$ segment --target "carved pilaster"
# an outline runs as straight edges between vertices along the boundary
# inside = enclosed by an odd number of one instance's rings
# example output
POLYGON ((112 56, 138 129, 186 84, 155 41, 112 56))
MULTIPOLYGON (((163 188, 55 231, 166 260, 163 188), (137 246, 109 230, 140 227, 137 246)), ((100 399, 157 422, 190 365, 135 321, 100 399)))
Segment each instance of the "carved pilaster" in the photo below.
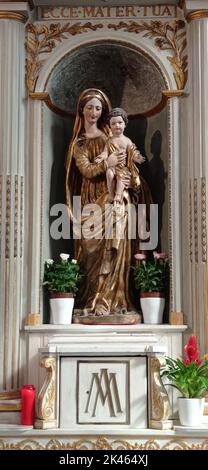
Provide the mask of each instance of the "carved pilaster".
POLYGON ((1 263, 0 287, 1 297, 0 320, 0 330, 3 331, 0 352, 0 388, 6 390, 19 387, 23 380, 20 376, 23 370, 21 359, 23 357, 20 345, 20 321, 23 315, 22 309, 24 304, 21 298, 26 297, 23 291, 24 286, 22 281, 23 273, 22 253, 23 213, 24 198, 23 189, 25 162, 25 81, 25 31, 24 22, 27 16, 27 6, 22 6, 22 11, 7 11, 6 7, 11 8, 10 2, 5 2, 0 4, 0 61, 1 79, 0 100, 1 104, 0 125, 0 169, 1 187, 0 191, 1 231, 0 257, 1 263), (25 10, 25 15, 21 13, 25 10))
POLYGON ((37 421, 36 419, 35 426, 36 428, 43 429, 53 428, 58 426, 58 412, 57 381, 57 359, 53 357, 43 358, 40 364, 42 368, 43 367, 47 369, 47 375, 44 383, 38 396, 36 411, 37 421))
POLYGON ((170 404, 168 395, 166 390, 163 384, 161 379, 160 368, 165 365, 166 362, 164 358, 160 357, 149 357, 149 398, 149 427, 156 429, 170 429, 172 426, 172 421, 168 419, 170 415, 170 404))
POLYGON ((192 265, 193 281, 192 291, 193 301, 193 316, 192 325, 200 343, 201 354, 207 352, 208 344, 208 337, 207 330, 208 326, 207 283, 207 230, 206 223, 207 199, 206 190, 208 170, 207 150, 208 146, 208 136, 207 132, 208 120, 208 115, 207 102, 208 96, 207 81, 208 71, 207 52, 208 30, 208 0, 198 0, 194 2, 186 0, 186 5, 187 21, 189 21, 188 31, 189 47, 189 90, 190 94, 188 99, 187 114, 191 118, 188 119, 187 154, 189 173, 192 183, 192 195, 190 196, 192 203, 192 217, 190 231, 192 235, 192 243, 193 253, 191 267, 192 265))

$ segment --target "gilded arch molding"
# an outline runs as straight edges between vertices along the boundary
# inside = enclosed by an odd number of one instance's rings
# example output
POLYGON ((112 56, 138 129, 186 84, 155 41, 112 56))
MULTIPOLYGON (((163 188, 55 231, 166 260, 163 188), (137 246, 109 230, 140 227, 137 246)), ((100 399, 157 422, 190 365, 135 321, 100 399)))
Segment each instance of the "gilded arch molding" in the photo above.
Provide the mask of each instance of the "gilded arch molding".
MULTIPOLYGON (((187 41, 186 42, 185 22, 179 19, 171 22, 151 21, 143 21, 139 22, 135 21, 130 21, 126 22, 122 21, 116 24, 110 23, 106 26, 109 30, 120 31, 136 34, 141 34, 143 38, 148 38, 154 42, 154 46, 159 50, 169 51, 167 57, 173 69, 173 74, 175 81, 177 90, 183 90, 187 80, 187 56, 185 52, 187 41)), ((50 25, 31 23, 27 25, 28 36, 26 42, 26 50, 28 55, 27 60, 27 86, 29 95, 35 92, 36 84, 41 70, 49 54, 62 42, 68 40, 69 36, 73 36, 91 31, 93 33, 100 29, 104 28, 104 24, 100 23, 96 24, 89 22, 82 24, 78 23, 52 23, 50 25)))

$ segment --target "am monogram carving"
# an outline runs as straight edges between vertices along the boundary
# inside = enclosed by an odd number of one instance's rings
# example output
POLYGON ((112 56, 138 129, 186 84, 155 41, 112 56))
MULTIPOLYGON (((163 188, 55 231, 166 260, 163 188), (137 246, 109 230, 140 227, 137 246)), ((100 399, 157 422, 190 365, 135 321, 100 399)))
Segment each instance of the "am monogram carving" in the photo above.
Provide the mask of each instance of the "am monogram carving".
POLYGON ((91 381, 90 390, 86 393, 88 393, 88 397, 85 412, 88 413, 90 412, 90 404, 92 408, 92 417, 96 417, 96 412, 99 399, 103 406, 107 404, 109 409, 109 413, 111 417, 116 417, 117 413, 122 413, 121 404, 119 395, 119 391, 115 372, 109 372, 108 368, 100 369, 100 372, 92 373, 92 377, 91 381), (96 389, 96 393, 94 403, 92 401, 92 395, 94 386, 96 389), (115 406, 113 405, 115 401, 115 406))
POLYGON ((129 362, 120 360, 122 361, 108 361, 104 362, 94 361, 90 362, 84 361, 78 361, 78 405, 77 409, 78 423, 114 423, 122 423, 128 424, 129 420, 129 386, 129 362))

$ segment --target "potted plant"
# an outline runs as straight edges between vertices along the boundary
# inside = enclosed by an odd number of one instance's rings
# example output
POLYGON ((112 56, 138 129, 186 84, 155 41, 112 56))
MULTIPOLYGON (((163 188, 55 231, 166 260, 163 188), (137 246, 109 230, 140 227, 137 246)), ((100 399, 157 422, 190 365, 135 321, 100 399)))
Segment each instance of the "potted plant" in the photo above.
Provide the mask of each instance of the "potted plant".
POLYGON ((146 254, 136 254, 135 256, 137 263, 134 268, 134 274, 135 286, 140 292, 140 302, 144 320, 144 323, 154 324, 158 324, 162 323, 164 307, 165 305, 165 297, 168 289, 169 271, 168 258, 167 254, 153 252, 153 257, 148 260, 146 254))
POLYGON ((51 314, 50 321, 53 324, 71 324, 72 313, 74 304, 74 296, 78 289, 78 284, 82 276, 80 272, 80 268, 75 259, 70 259, 70 255, 62 253, 58 262, 51 259, 46 260, 44 266, 44 271, 43 286, 48 291, 50 299, 50 310, 51 314))
POLYGON ((166 358, 166 366, 162 370, 161 377, 166 376, 171 385, 177 389, 180 393, 180 397, 178 398, 179 418, 182 425, 191 426, 196 426, 202 424, 205 401, 205 396, 208 392, 208 361, 206 356, 200 358, 200 352, 196 336, 191 335, 188 342, 184 348, 186 357, 181 356, 175 360, 169 357, 166 358))

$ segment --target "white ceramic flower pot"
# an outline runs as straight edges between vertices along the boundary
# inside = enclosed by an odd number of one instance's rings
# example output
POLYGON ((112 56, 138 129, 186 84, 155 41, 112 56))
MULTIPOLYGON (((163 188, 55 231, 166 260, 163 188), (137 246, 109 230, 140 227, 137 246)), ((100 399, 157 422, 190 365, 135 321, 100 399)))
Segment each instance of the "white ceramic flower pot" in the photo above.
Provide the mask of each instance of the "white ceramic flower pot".
POLYGON ((202 424, 203 420, 203 418, 205 399, 203 398, 185 398, 179 397, 178 399, 178 403, 179 417, 181 425, 190 427, 194 427, 202 424))
POLYGON ((53 324, 63 324, 67 325, 72 323, 72 315, 74 303, 74 298, 73 294, 68 293, 64 293, 62 294, 51 294, 50 297, 50 323, 53 324))
POLYGON ((146 324, 162 324, 163 320, 163 315, 165 304, 165 299, 163 294, 156 292, 154 293, 144 293, 140 294, 140 302, 142 310, 144 322, 146 324))

